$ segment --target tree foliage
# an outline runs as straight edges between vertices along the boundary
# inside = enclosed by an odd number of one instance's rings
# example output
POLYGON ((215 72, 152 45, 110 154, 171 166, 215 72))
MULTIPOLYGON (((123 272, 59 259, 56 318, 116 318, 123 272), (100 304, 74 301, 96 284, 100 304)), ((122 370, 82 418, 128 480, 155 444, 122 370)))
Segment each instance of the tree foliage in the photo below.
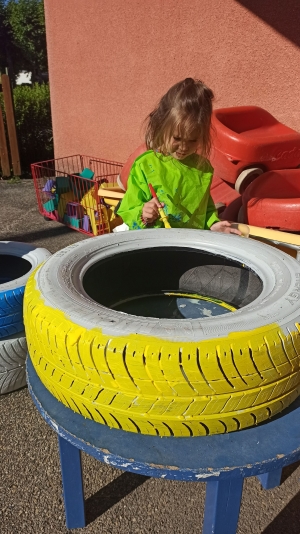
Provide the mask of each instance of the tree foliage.
MULTIPOLYGON (((32 87, 24 86, 16 86, 13 90, 13 97, 15 112, 15 117, 21 163, 23 174, 30 174, 30 164, 39 161, 53 159, 53 146, 51 116, 50 103, 49 85, 34 83, 32 87)), ((0 107, 2 108, 4 121, 6 126, 6 119, 4 111, 4 105, 3 96, 0 92, 0 107)))
POLYGON ((42 73, 47 71, 47 61, 44 10, 44 5, 43 0, 0 0, 0 66, 2 71, 7 67, 10 75, 14 78, 22 70, 26 70, 32 72, 32 82, 43 80, 42 73))

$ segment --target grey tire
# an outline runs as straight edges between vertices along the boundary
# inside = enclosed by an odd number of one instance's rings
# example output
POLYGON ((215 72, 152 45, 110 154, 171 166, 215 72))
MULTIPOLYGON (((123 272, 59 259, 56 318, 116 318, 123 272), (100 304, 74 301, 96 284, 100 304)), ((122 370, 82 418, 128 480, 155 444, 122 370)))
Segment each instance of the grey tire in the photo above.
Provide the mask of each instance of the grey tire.
POLYGON ((27 352, 27 347, 25 335, 25 331, 10 337, 0 340, 0 394, 8 393, 25 386, 26 384, 25 363, 27 352))
POLYGON ((245 169, 240 173, 235 183, 235 189, 238 193, 242 194, 248 185, 255 179, 263 173, 263 169, 262 169, 258 167, 254 167, 256 168, 251 168, 245 169))

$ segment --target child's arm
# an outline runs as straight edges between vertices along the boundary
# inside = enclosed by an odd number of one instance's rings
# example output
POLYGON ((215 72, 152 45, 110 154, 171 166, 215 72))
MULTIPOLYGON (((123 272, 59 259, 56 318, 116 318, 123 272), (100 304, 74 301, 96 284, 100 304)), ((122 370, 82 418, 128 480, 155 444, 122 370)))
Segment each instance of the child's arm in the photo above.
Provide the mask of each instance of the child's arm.
POLYGON ((234 234, 241 235, 241 231, 238 230, 231 226, 231 223, 228 221, 220 221, 218 222, 213 224, 210 228, 211 231, 219 232, 228 233, 234 234))
POLYGON ((128 181, 126 193, 117 212, 122 218, 124 222, 128 225, 130 229, 140 229, 145 228, 147 224, 151 224, 153 222, 159 217, 158 208, 160 205, 158 200, 152 198, 147 181, 138 165, 134 164, 131 170, 128 181))
POLYGON ((145 203, 143 207, 142 214, 142 219, 146 224, 150 224, 156 221, 159 217, 159 209, 163 207, 164 205, 165 204, 159 202, 157 198, 154 198, 150 200, 151 201, 145 203))
MULTIPOLYGON (((127 190, 123 199, 118 209, 117 214, 120 215, 124 222, 128 225, 130 229, 136 229, 145 227, 145 225, 142 221, 142 214, 144 203, 150 200, 147 196, 146 192, 142 186, 134 176, 130 175, 128 181, 127 186, 127 190)), ((150 198, 150 192, 149 195, 150 198)))
POLYGON ((214 203, 210 195, 207 207, 206 222, 206 227, 213 231, 217 232, 230 233, 234 234, 241 235, 240 231, 236 229, 231 227, 231 223, 227 221, 221 221, 218 216, 214 203))

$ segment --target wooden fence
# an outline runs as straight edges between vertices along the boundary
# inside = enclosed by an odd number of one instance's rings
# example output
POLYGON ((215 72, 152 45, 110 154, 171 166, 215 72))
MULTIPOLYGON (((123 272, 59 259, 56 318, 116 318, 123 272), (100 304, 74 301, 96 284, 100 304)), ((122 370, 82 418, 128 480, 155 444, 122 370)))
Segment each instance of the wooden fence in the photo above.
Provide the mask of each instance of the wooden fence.
POLYGON ((21 172, 20 160, 17 137, 15 121, 13 101, 10 80, 8 74, 1 74, 1 80, 2 88, 6 120, 7 131, 10 151, 10 155, 9 153, 2 111, 0 107, 0 159, 2 172, 2 176, 7 177, 11 176, 11 167, 15 176, 20 176, 21 172))

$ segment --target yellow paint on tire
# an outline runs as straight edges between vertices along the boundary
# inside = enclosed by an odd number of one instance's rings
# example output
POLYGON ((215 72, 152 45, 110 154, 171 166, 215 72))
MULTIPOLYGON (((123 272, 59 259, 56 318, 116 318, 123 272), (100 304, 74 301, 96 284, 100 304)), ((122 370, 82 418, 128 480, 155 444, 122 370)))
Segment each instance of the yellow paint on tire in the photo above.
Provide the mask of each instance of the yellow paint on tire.
POLYGON ((35 283, 35 273, 27 283, 24 301, 24 319, 29 353, 39 377, 53 395, 71 409, 102 424, 134 432, 164 436, 194 436, 228 432, 251 426, 267 419, 289 405, 300 394, 300 380, 299 361, 300 347, 299 324, 295 325, 295 330, 286 337, 278 325, 273 324, 250 331, 232 333, 226 337, 197 342, 171 342, 152 337, 134 334, 124 337, 113 337, 103 334, 100 328, 86 329, 72 322, 62 311, 46 306, 35 283))

